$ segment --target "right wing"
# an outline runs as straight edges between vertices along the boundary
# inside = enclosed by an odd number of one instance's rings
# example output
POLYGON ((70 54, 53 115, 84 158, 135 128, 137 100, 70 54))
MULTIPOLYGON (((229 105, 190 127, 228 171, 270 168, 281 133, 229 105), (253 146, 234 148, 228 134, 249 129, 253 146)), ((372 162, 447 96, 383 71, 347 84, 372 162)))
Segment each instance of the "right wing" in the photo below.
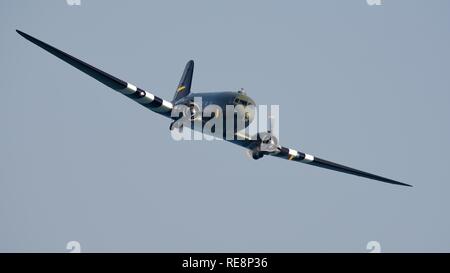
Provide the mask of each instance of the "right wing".
MULTIPOLYGON (((404 186, 412 187, 411 185, 404 183, 391 179, 366 172, 349 167, 343 165, 319 158, 309 154, 299 151, 285 147, 277 145, 277 151, 269 153, 269 155, 280 158, 303 163, 331 170, 349 174, 383 182, 393 184, 404 186)), ((238 145, 248 149, 251 151, 256 147, 262 143, 259 139, 253 139, 245 134, 236 133, 234 137, 238 140, 229 141, 238 145)))
POLYGON ((358 176, 387 183, 399 185, 412 187, 411 185, 387 178, 359 170, 336 163, 316 157, 312 155, 308 154, 292 149, 284 147, 281 147, 280 152, 276 154, 272 154, 273 156, 286 159, 303 163, 340 172, 358 176))
POLYGON ((21 36, 62 60, 99 81, 109 87, 117 91, 139 103, 145 107, 164 116, 171 118, 171 112, 173 108, 173 104, 150 93, 139 88, 132 84, 119 79, 105 72, 82 61, 56 48, 33 37, 21 31, 16 30, 21 36))

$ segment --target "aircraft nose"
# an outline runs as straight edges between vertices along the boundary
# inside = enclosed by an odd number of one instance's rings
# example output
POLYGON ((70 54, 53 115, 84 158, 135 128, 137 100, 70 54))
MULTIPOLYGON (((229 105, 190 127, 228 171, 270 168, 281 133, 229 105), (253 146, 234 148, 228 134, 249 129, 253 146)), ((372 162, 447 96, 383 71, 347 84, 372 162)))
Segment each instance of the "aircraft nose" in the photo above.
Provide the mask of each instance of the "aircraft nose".
POLYGON ((254 100, 247 96, 248 105, 251 105, 256 106, 256 104, 254 100))
POLYGON ((234 98, 234 105, 237 106, 244 106, 242 107, 237 107, 236 111, 238 111, 240 116, 244 118, 245 118, 245 120, 246 124, 250 124, 254 119, 255 115, 255 105, 256 107, 255 101, 248 96, 244 93, 238 91, 238 95, 234 98))
POLYGON ((256 108, 255 110, 255 103, 250 97, 246 96, 242 99, 245 101, 243 104, 245 108, 245 110, 243 114, 245 119, 246 123, 250 123, 254 120, 256 108))

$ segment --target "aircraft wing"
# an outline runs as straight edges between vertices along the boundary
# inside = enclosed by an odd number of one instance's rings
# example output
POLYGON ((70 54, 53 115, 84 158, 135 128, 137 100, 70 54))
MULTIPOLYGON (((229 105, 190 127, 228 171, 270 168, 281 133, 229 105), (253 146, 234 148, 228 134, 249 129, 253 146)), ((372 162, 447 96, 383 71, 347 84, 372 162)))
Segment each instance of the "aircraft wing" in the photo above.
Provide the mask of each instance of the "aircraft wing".
POLYGON ((132 99, 147 108, 162 115, 170 118, 173 107, 172 103, 156 96, 149 92, 139 88, 132 84, 124 81, 113 76, 64 52, 27 34, 21 31, 16 30, 21 36, 62 60, 71 65, 109 87, 132 99))
POLYGON ((349 174, 363 177, 387 183, 399 185, 412 187, 411 185, 393 180, 388 178, 383 177, 366 172, 352 168, 339 164, 326 160, 292 149, 284 147, 281 147, 279 153, 273 154, 273 156, 293 161, 304 163, 315 166, 332 170, 349 174))
MULTIPOLYGON (((269 155, 289 160, 303 163, 348 174, 354 175, 387 183, 399 185, 413 187, 411 185, 383 177, 359 170, 339 164, 326 160, 319 158, 309 154, 305 153, 292 149, 278 145, 277 151, 275 152, 269 153, 269 155)), ((234 137, 240 137, 240 140, 229 141, 243 147, 249 149, 250 151, 261 144, 260 140, 251 138, 247 135, 238 133, 234 137)))

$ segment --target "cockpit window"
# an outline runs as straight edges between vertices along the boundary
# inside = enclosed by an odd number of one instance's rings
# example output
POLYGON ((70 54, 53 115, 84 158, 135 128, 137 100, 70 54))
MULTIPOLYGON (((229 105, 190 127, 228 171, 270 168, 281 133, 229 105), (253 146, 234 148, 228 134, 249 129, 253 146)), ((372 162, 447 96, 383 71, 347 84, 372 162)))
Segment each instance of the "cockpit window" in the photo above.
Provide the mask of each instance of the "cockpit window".
POLYGON ((240 105, 238 104, 245 106, 247 106, 249 104, 248 101, 237 98, 235 98, 234 103, 236 105, 240 105))

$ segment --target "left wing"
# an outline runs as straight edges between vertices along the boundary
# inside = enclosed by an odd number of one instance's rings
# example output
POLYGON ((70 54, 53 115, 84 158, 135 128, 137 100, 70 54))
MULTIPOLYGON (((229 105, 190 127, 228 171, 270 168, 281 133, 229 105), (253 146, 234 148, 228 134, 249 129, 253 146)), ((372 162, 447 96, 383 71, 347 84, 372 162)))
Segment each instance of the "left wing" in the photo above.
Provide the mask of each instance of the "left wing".
POLYGON ((109 87, 132 99, 147 108, 162 115, 170 118, 173 107, 172 103, 156 96, 149 92, 141 89, 130 83, 126 82, 111 75, 72 56, 56 48, 33 37, 21 31, 16 30, 21 36, 62 60, 71 65, 109 87))

